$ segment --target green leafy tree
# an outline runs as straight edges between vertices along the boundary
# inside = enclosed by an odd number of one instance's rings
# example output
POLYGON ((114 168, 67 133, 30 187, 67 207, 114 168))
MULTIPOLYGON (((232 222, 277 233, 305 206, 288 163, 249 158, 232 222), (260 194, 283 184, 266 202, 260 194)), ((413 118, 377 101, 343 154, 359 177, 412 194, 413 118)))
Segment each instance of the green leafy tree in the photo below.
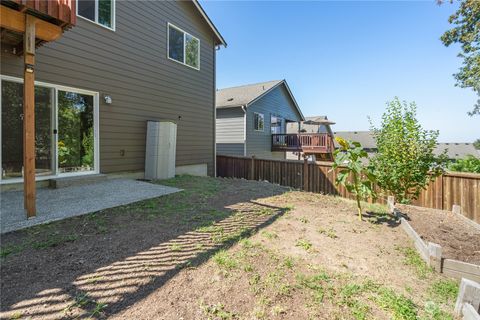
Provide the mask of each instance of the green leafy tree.
POLYGON ((462 159, 458 159, 458 160, 449 164, 448 169, 452 171, 463 172, 465 172, 480 173, 480 159, 472 155, 468 155, 468 156, 462 159))
POLYGON ((353 142, 347 141, 340 137, 335 137, 336 141, 340 144, 340 148, 335 151, 335 161, 332 166, 333 169, 340 168, 335 183, 343 185, 347 190, 355 196, 358 212, 359 219, 362 220, 362 212, 361 201, 365 201, 369 198, 375 198, 376 196, 374 190, 375 177, 370 167, 364 165, 361 159, 367 159, 368 155, 359 142, 353 142))
MULTIPOLYGON (((449 17, 449 23, 455 26, 452 29, 448 30, 441 36, 441 40, 447 47, 453 44, 457 43, 461 45, 461 52, 457 55, 463 59, 463 64, 458 73, 454 75, 457 82, 457 86, 464 88, 471 88, 477 92, 480 98, 480 0, 461 0, 458 10, 449 17)), ((475 104, 473 110, 467 114, 471 115, 480 114, 480 99, 475 104)), ((440 0, 437 2, 441 3, 444 2, 440 0)))
POLYGON ((476 149, 479 150, 480 150, 480 139, 476 139, 478 140, 475 140, 473 144, 476 149))
POLYGON ((416 103, 401 102, 397 97, 387 104, 387 109, 383 115, 380 128, 375 128, 371 122, 372 129, 377 146, 378 152, 371 160, 371 164, 375 169, 378 185, 385 191, 394 195, 398 202, 407 203, 418 197, 422 189, 425 189, 429 182, 442 173, 446 160, 445 152, 437 158, 433 152, 437 143, 438 131, 432 131, 424 130, 416 118, 416 103))

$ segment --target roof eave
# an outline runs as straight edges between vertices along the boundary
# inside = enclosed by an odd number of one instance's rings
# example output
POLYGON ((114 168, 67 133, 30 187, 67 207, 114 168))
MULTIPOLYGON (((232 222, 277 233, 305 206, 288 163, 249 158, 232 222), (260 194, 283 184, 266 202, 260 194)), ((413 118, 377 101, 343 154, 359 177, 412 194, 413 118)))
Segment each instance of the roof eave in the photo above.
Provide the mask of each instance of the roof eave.
POLYGON ((192 0, 192 1, 197 8, 216 36, 217 38, 217 45, 222 45, 227 48, 227 44, 225 40, 216 27, 208 16, 203 8, 200 4, 198 0, 192 0))

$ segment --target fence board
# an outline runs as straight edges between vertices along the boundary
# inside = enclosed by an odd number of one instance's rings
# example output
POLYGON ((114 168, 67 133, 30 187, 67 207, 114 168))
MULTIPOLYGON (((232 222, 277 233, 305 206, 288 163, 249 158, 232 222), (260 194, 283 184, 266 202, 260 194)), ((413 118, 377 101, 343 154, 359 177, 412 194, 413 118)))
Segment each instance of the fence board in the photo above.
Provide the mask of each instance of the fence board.
MULTIPOLYGON (((460 205, 462 209, 462 215, 480 224, 480 174, 460 173, 452 173, 448 172, 437 178, 429 184, 427 188, 421 192, 420 197, 412 203, 413 205, 444 210, 451 210, 453 205, 460 205)), ((217 176, 251 179, 252 162, 253 162, 254 180, 264 180, 274 183, 299 189, 304 189, 304 166, 303 161, 289 160, 252 159, 251 157, 237 157, 218 155, 217 160, 217 176)), ((341 186, 335 186, 335 181, 338 169, 332 170, 331 163, 327 162, 308 163, 307 185, 306 191, 340 196, 348 198, 354 198, 341 186)), ((386 204, 386 198, 379 198, 377 202, 386 204)))

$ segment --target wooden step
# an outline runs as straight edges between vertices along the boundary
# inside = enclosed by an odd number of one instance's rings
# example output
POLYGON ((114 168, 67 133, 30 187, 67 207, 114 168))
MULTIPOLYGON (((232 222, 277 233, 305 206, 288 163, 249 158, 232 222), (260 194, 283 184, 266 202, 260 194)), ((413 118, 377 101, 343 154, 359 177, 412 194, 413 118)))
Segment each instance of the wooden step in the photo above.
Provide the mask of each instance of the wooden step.
POLYGON ((107 179, 107 174, 93 174, 91 175, 83 175, 79 176, 67 177, 54 178, 49 180, 49 187, 55 189, 68 187, 73 186, 86 185, 103 181, 107 179))

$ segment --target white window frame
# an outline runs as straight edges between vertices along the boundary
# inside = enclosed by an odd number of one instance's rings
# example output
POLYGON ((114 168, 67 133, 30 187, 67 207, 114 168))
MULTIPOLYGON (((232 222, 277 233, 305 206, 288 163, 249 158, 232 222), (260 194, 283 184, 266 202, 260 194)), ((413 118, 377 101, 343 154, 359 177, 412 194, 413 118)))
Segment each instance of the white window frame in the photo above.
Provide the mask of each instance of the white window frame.
POLYGON ((76 13, 77 17, 90 22, 107 29, 113 31, 117 30, 116 29, 116 0, 111 0, 112 2, 112 27, 109 27, 99 23, 98 20, 98 9, 99 5, 98 4, 99 0, 94 0, 95 2, 95 13, 94 11, 95 17, 95 21, 89 19, 78 14, 78 4, 77 2, 76 9, 76 13))
POLYGON ((167 24, 167 59, 171 60, 183 65, 199 71, 200 70, 201 52, 201 43, 200 39, 196 37, 182 29, 176 26, 169 22, 167 24), (179 31, 183 33, 183 39, 184 43, 183 48, 183 62, 170 58, 169 53, 169 28, 172 27, 179 31), (186 36, 187 34, 198 41, 198 68, 190 65, 186 64, 186 36))
POLYGON ((263 113, 255 112, 254 111, 253 124, 254 131, 260 132, 264 132, 265 128, 265 118, 263 113), (257 119, 256 115, 260 115, 263 120, 263 125, 262 129, 257 129, 256 126, 256 119, 257 119))
MULTIPOLYGON (((51 179, 54 177, 63 177, 87 175, 96 174, 100 174, 100 141, 99 118, 99 92, 80 89, 73 87, 63 86, 45 82, 35 81, 34 85, 53 89, 54 93, 53 127, 58 130, 58 91, 66 91, 93 96, 94 108, 93 112, 94 120, 94 170, 90 171, 63 173, 59 173, 58 158, 58 134, 54 134, 54 165, 52 169, 53 173, 50 175, 40 176, 36 176, 34 180, 39 181, 51 179)), ((22 78, 12 77, 13 76, 0 75, 0 110, 1 108, 1 85, 3 81, 7 81, 20 83, 24 82, 22 78)), ((23 182, 23 178, 17 178, 2 180, 3 173, 0 171, 0 184, 7 184, 23 182)), ((0 169, 2 161, 1 148, 0 149, 0 169)), ((0 146, 2 138, 0 129, 0 146)), ((0 113, 0 126, 1 124, 1 111, 0 113)))

